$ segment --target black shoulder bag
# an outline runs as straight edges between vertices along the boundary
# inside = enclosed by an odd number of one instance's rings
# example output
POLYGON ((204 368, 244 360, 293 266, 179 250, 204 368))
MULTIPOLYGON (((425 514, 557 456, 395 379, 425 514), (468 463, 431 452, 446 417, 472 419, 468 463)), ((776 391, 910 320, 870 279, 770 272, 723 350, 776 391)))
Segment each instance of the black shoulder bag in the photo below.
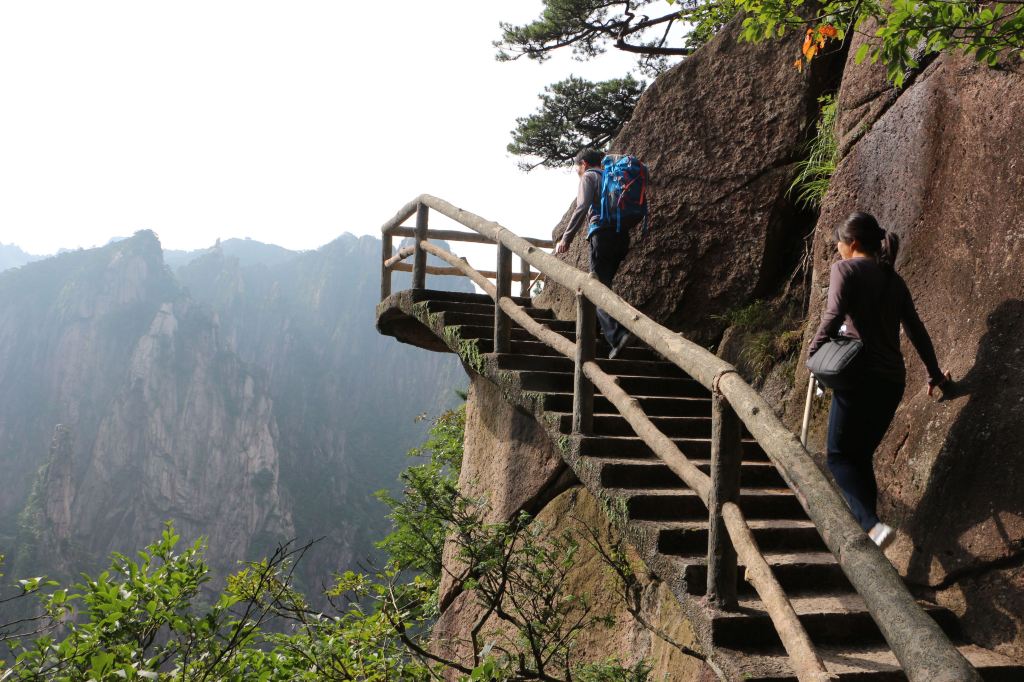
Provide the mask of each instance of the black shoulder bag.
MULTIPOLYGON (((844 389, 853 386, 856 380, 856 360, 863 347, 863 342, 858 337, 840 336, 831 339, 820 347, 807 361, 806 366, 822 386, 832 389, 844 389)), ((879 305, 883 303, 890 286, 893 273, 889 273, 879 299, 879 305)))
POLYGON ((854 383, 855 371, 855 361, 863 347, 863 342, 858 338, 846 336, 840 336, 830 340, 821 346, 807 361, 807 367, 822 386, 833 389, 841 389, 850 387, 854 383))

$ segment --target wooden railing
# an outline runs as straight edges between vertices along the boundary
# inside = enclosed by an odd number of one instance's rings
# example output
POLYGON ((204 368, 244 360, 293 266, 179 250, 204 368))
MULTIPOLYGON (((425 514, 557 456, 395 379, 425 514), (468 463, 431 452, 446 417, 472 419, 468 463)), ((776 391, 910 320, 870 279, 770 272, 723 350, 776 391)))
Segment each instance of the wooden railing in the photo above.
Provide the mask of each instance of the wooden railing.
POLYGON ((495 222, 490 222, 430 195, 420 195, 383 225, 382 300, 391 293, 391 272, 412 255, 412 288, 425 289, 428 252, 451 266, 432 269, 437 274, 466 276, 495 300, 494 352, 509 352, 512 320, 556 351, 574 360, 573 431, 584 435, 592 429, 594 387, 610 401, 653 452, 702 499, 709 509, 707 598, 720 609, 736 609, 736 563, 742 560, 748 581, 755 587, 782 641, 799 680, 822 680, 830 677, 793 608, 758 547, 739 506, 740 430, 744 425, 787 481, 850 581, 862 598, 911 682, 977 681, 981 678, 907 590, 895 569, 857 524, 839 494, 819 470, 796 436, 785 427, 762 397, 740 377, 733 366, 647 317, 594 278, 541 250, 553 246, 550 241, 521 238, 495 222), (712 392, 711 476, 700 471, 665 434, 661 433, 640 407, 595 361, 595 307, 600 307, 648 345, 712 392), (577 334, 575 343, 536 321, 510 297, 512 280, 519 279, 523 296, 528 295, 531 266, 547 279, 577 293, 577 334), (497 244, 497 266, 494 272, 479 272, 463 260, 429 242, 429 238, 497 244), (474 233, 427 230, 429 208, 471 229, 474 233), (413 249, 394 255, 392 237, 414 237, 413 249), (524 267, 518 278, 512 274, 511 254, 519 255, 524 267), (415 229, 401 226, 415 214, 415 229))

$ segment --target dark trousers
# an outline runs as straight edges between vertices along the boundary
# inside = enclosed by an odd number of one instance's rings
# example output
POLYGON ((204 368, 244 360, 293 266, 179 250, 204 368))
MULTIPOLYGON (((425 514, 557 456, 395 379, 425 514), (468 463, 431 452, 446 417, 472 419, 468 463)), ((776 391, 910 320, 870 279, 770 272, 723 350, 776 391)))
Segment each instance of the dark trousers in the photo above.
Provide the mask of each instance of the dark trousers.
MULTIPOLYGON (((600 229, 589 236, 590 260, 590 271, 596 274, 599 281, 611 289, 614 277, 629 248, 629 230, 624 224, 621 233, 612 228, 600 229)), ((604 311, 598 308, 596 315, 604 336, 613 348, 628 331, 604 311)))
POLYGON ((877 514, 877 486, 873 468, 873 455, 891 423, 904 392, 904 384, 878 380, 865 380, 855 388, 844 390, 834 390, 829 417, 827 445, 827 459, 828 465, 851 510, 863 529, 868 532, 879 520, 877 514))

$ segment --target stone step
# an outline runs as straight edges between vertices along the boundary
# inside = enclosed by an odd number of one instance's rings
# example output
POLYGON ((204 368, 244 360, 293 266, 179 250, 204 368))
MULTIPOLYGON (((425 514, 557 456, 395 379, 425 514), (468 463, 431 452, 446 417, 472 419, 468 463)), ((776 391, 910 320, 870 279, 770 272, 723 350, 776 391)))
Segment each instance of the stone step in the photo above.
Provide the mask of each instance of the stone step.
MULTIPOLYGON (((437 300, 426 300, 431 313, 450 312, 466 313, 494 317, 494 304, 488 297, 487 302, 472 303, 455 301, 437 300)), ((534 319, 546 321, 555 319, 551 310, 543 308, 535 308, 523 305, 524 310, 534 319)))
MULTIPOLYGON (((790 597, 791 603, 812 642, 818 645, 826 644, 850 646, 856 644, 884 644, 884 640, 861 596, 854 592, 835 595, 818 595, 790 597)), ((782 644, 761 600, 754 598, 740 600, 738 612, 716 612, 711 621, 712 639, 716 646, 755 651, 759 648, 776 648, 782 644)), ((922 604, 925 610, 952 639, 959 635, 957 619, 949 610, 927 604, 922 604)))
MULTIPOLYGON (((777 552, 765 551, 764 556, 777 580, 789 596, 826 594, 854 594, 853 588, 832 554, 828 552, 802 551, 783 551, 777 552)), ((706 548, 691 556, 667 555, 677 566, 686 583, 687 593, 696 596, 706 595, 707 569, 706 548)), ((753 598, 756 594, 753 586, 744 579, 742 561, 737 576, 737 595, 753 598)), ((751 525, 756 524, 758 520, 747 520, 751 525)))
MULTIPOLYGON (((710 415, 711 407, 711 398, 700 398, 665 396, 641 396, 633 395, 648 416, 653 417, 666 416, 677 417, 710 415)), ((572 412, 573 393, 564 393, 549 393, 545 395, 544 406, 546 410, 554 412, 572 412)), ((607 398, 601 395, 595 395, 594 402, 594 415, 619 415, 618 411, 607 398)))
MULTIPOLYGON (((489 326, 493 328, 493 314, 482 314, 453 310, 440 313, 444 326, 457 325, 489 326)), ((565 332, 575 333, 575 321, 544 320, 543 324, 550 329, 560 333, 565 332)), ((513 323, 513 328, 521 328, 517 324, 513 323)), ((595 338, 597 333, 595 328, 595 338)))
MULTIPOLYGON (((524 355, 565 357, 543 342, 535 340, 516 340, 514 333, 510 353, 524 355)), ((655 352, 645 347, 639 346, 629 346, 617 355, 618 360, 662 361, 661 357, 655 352)), ((488 334, 484 337, 476 337, 478 347, 481 353, 490 353, 493 348, 493 341, 492 336, 488 327, 488 334)), ((600 358, 607 357, 609 349, 608 344, 603 341, 599 341, 596 348, 596 355, 600 358)), ((571 340, 575 341, 574 333, 571 340)))
MULTIPOLYGON (((689 489, 669 490, 653 488, 643 489, 613 489, 609 488, 607 492, 627 498, 627 507, 631 519, 650 521, 669 521, 702 520, 707 518, 708 512, 703 502, 695 492, 689 489)), ((739 505, 747 519, 804 519, 806 516, 795 495, 787 488, 741 488, 739 505)))
MULTIPOLYGON (((489 294, 470 292, 458 292, 439 290, 423 289, 421 290, 412 290, 412 300, 416 302, 427 301, 436 301, 459 302, 470 304, 494 304, 489 294)), ((519 297, 513 296, 512 298, 516 303, 525 307, 532 307, 532 299, 528 297, 519 297)))
MULTIPOLYGON (((618 385, 626 392, 632 395, 640 395, 664 397, 688 397, 709 398, 710 394, 701 384, 691 378, 646 376, 619 376, 618 385)), ((519 370, 520 383, 524 390, 544 392, 571 392, 573 387, 573 374, 564 372, 549 372, 529 370, 519 370)))
MULTIPOLYGON (((492 348, 493 338, 493 326, 489 324, 487 325, 468 325, 463 324, 457 325, 459 334, 464 339, 470 340, 489 341, 488 350, 492 348)), ((533 335, 525 329, 518 327, 512 327, 510 336, 513 342, 520 341, 527 341, 539 343, 533 335)), ((571 332, 557 332, 561 335, 575 342, 575 331, 571 332)), ((481 346, 481 352, 485 352, 483 348, 481 346)))
MULTIPOLYGON (((828 552, 827 548, 811 520, 769 519, 756 519, 748 522, 759 547, 763 552, 778 553, 805 552, 828 552)), ((658 536, 658 551, 663 554, 692 557, 702 557, 708 550, 708 521, 702 520, 679 522, 636 522, 658 536)))
MULTIPOLYGON (((667 437, 711 438, 711 416, 687 416, 685 417, 652 417, 651 422, 667 437)), ((631 436, 635 434, 630 424, 620 415, 594 415, 593 420, 593 434, 600 436, 631 436)), ((557 413, 560 421, 560 429, 562 433, 571 433, 572 427, 572 414, 557 413)))
MULTIPOLYGON (((493 325, 489 323, 485 325, 477 324, 458 324, 460 336, 465 339, 477 339, 487 345, 480 347, 481 352, 489 352, 493 347, 493 325)), ((633 341, 624 352, 622 359, 662 360, 661 356, 648 348, 641 341, 633 341)), ((542 355, 546 354, 560 355, 538 340, 529 331, 514 325, 511 330, 511 340, 516 341, 526 341, 538 344, 537 348, 547 349, 543 352, 527 354, 542 355)), ((607 357, 609 350, 609 346, 600 334, 597 334, 596 354, 600 358, 607 357)), ((574 343, 576 337, 574 328, 570 330, 555 330, 555 332, 574 343)))
MULTIPOLYGON (((656 459, 641 460, 624 458, 599 459, 601 482, 604 487, 619 488, 638 488, 681 489, 685 486, 678 476, 672 472, 666 464, 656 459)), ((785 484, 781 476, 773 464, 765 461, 746 461, 741 464, 741 486, 751 488, 783 488, 785 484)), ((711 463, 708 459, 690 461, 706 474, 710 474, 711 463)))
MULTIPOLYGON (((886 645, 862 646, 838 645, 824 645, 816 648, 828 671, 842 681, 859 682, 907 682, 907 678, 891 650, 886 645)), ((740 674, 744 680, 755 680, 763 682, 796 682, 797 678, 793 673, 786 652, 780 648, 756 653, 722 647, 719 651, 726 657, 737 661, 740 674)), ((961 644, 957 648, 978 671, 985 682, 1019 682, 1024 679, 1024 667, 999 654, 971 644, 961 644)))
MULTIPOLYGON (((617 376, 647 376, 663 378, 689 378, 682 370, 672 363, 664 361, 652 361, 620 359, 598 359, 597 363, 606 373, 617 376)), ((510 354, 496 354, 499 368, 504 369, 565 373, 571 376, 574 371, 574 361, 564 356, 545 356, 510 354)))
MULTIPOLYGON (((615 458, 657 459, 649 447, 639 437, 583 436, 580 440, 580 453, 588 457, 615 458)), ((685 456, 693 460, 706 460, 710 458, 710 438, 673 438, 672 440, 685 456)), ((767 461, 767 457, 760 445, 751 439, 745 439, 742 443, 744 461, 767 461)))

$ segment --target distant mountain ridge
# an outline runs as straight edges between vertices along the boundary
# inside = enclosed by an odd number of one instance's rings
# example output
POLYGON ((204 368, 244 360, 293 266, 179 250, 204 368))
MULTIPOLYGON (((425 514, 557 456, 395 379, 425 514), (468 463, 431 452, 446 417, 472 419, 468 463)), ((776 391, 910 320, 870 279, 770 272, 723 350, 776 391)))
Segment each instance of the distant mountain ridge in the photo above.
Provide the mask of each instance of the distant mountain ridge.
MULTIPOLYGON (((217 249, 225 256, 237 258, 242 266, 263 265, 270 267, 279 265, 306 252, 292 250, 276 245, 263 243, 249 238, 233 238, 224 240, 218 240, 214 246, 208 248, 188 251, 184 250, 164 250, 164 261, 173 271, 184 266, 196 259, 217 249)), ((337 239, 358 239, 346 233, 337 239)))
POLYGON ((7 245, 0 243, 0 271, 18 267, 31 262, 44 258, 44 256, 33 255, 26 252, 18 246, 14 244, 7 245))
POLYGON ((373 542, 386 528, 383 507, 371 498, 374 489, 395 485, 408 449, 420 441, 426 428, 415 415, 438 412, 458 400, 453 390, 466 383, 453 357, 437 354, 426 359, 376 334, 372 321, 379 292, 380 240, 346 234, 315 251, 295 252, 249 240, 226 240, 204 251, 164 254, 154 233, 144 232, 98 249, 73 251, 0 273, 0 458, 6 476, 0 487, 0 545, 24 573, 66 574, 98 567, 110 551, 132 551, 154 538, 163 520, 173 517, 185 538, 209 537, 211 563, 221 576, 286 539, 324 537, 305 568, 309 585, 372 554, 373 542))

